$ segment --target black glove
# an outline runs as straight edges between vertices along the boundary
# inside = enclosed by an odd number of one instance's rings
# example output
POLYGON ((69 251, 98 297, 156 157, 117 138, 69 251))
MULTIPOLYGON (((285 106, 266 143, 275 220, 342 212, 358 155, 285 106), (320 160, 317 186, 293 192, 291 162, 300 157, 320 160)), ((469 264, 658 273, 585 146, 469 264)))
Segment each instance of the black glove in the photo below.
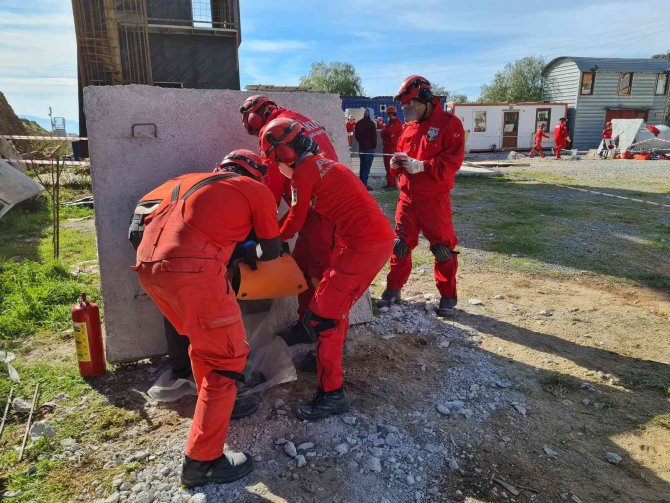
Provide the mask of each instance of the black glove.
POLYGON ((258 260, 258 242, 251 240, 245 241, 247 242, 242 243, 237 246, 239 253, 241 261, 249 266, 253 270, 257 269, 256 261, 258 260))

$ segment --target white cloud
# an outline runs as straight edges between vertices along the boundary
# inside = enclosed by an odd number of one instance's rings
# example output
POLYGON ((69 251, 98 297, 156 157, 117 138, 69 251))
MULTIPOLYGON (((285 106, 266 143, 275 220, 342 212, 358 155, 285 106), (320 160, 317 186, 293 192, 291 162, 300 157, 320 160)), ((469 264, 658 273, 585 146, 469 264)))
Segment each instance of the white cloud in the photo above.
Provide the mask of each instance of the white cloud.
POLYGON ((242 52, 265 53, 280 53, 290 51, 302 51, 311 49, 312 45, 308 42, 299 40, 269 40, 257 39, 243 40, 239 50, 242 52))

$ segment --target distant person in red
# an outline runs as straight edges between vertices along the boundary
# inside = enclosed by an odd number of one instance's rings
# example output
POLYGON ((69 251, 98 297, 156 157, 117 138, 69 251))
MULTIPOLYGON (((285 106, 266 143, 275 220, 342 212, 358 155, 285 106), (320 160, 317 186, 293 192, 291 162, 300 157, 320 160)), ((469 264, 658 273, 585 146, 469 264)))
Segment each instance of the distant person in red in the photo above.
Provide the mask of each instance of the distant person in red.
POLYGON ((570 141, 568 128, 567 127, 567 118, 561 118, 557 124, 554 129, 554 136, 556 156, 557 160, 561 158, 561 150, 566 148, 566 143, 570 141))
POLYGON ((420 232, 430 242, 430 252, 434 255, 434 273, 436 286, 441 296, 438 314, 445 317, 454 317, 457 300, 456 277, 458 264, 456 248, 457 240, 453 227, 450 193, 464 157, 465 133, 460 119, 442 108, 440 98, 433 95, 430 82, 421 76, 413 75, 404 80, 394 100, 401 104, 406 122, 397 145, 396 155, 391 159, 392 176, 399 176, 400 193, 396 209, 395 222, 395 240, 386 287, 379 305, 386 306, 400 302, 402 289, 406 283, 412 270, 412 250, 418 245, 420 232))
POLYGON ((356 123, 353 115, 350 115, 347 120, 346 125, 346 131, 347 131, 349 147, 351 148, 352 147, 353 137, 354 132, 356 123))
POLYGON ((376 121, 376 124, 377 130, 383 130, 385 127, 382 117, 378 117, 376 121))
POLYGON ((533 158, 535 151, 539 152, 541 157, 543 158, 545 157, 542 145, 543 138, 549 138, 549 135, 545 134, 545 123, 541 123, 535 133, 534 138, 534 146, 529 153, 529 157, 533 158))
POLYGON ((603 131, 602 136, 602 140, 601 144, 602 148, 600 152, 601 157, 606 158, 610 158, 610 154, 614 149, 614 145, 612 139, 613 130, 612 129, 612 122, 607 122, 603 131))
MULTIPOLYGON (((309 211, 294 248, 292 255, 307 278, 308 289, 299 295, 298 320, 282 336, 289 346, 303 341, 307 337, 301 320, 314 293, 312 278, 319 279, 330 264, 334 243, 332 238, 335 232, 334 224, 315 211, 309 211)), ((261 130, 271 121, 278 118, 287 118, 297 121, 304 130, 306 135, 313 139, 318 148, 319 154, 334 161, 339 160, 335 148, 324 128, 314 120, 297 112, 280 107, 275 102, 264 96, 249 96, 240 107, 244 126, 249 134, 259 136, 261 130)), ((292 198, 290 183, 287 178, 280 173, 278 164, 269 160, 267 164, 267 174, 262 180, 272 190, 278 206, 283 198, 290 206, 292 198)), ((259 145, 263 139, 259 138, 259 145)))
MULTIPOLYGON (((398 140, 402 132, 403 126, 401 122, 397 117, 397 110, 395 106, 389 106, 387 109, 388 122, 386 126, 381 132, 381 136, 383 144, 383 154, 391 154, 395 153, 398 140)), ((383 159, 386 172, 386 184, 385 188, 397 188, 396 178, 391 175, 390 155, 385 155, 383 159)))
POLYGON ((188 487, 207 484, 232 482, 249 474, 253 468, 253 459, 246 453, 224 452, 224 446, 237 391, 236 382, 244 379, 243 373, 249 350, 239 305, 227 274, 227 266, 237 244, 246 240, 252 230, 257 240, 242 245, 250 258, 268 261, 280 257, 281 249, 274 199, 268 188, 259 181, 266 169, 260 156, 246 150, 235 150, 226 157, 215 173, 192 173, 171 179, 149 193, 141 200, 158 204, 157 208, 144 218, 144 231, 137 249, 135 269, 142 287, 179 334, 187 334, 190 341, 189 353, 198 395, 182 468, 181 483, 188 487))
POLYGON ((349 410, 349 403, 343 387, 343 349, 349 323, 348 315, 352 306, 363 294, 389 258, 393 245, 393 233, 386 217, 374 199, 347 166, 314 154, 317 150, 314 141, 306 135, 298 123, 289 119, 276 119, 268 124, 261 134, 261 150, 267 158, 278 163, 282 172, 291 179, 293 197, 291 209, 280 228, 280 236, 285 242, 301 229, 310 210, 335 223, 335 235, 338 245, 331 264, 323 275, 305 316, 304 323, 317 345, 317 368, 318 390, 312 402, 299 405, 298 415, 301 419, 313 421, 349 410))

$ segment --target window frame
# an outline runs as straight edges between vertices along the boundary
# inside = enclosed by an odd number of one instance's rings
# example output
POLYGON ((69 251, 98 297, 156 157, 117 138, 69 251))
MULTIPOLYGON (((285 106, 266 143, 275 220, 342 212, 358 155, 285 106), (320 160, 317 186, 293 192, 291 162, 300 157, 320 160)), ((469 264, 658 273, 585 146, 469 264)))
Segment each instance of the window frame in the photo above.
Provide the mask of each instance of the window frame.
POLYGON ((473 133, 485 133, 487 129, 487 111, 485 110, 476 110, 474 111, 473 122, 473 133), (479 130, 477 128, 477 114, 483 114, 483 122, 484 126, 483 129, 479 130))
POLYGON ((539 113, 543 112, 547 112, 547 118, 546 122, 545 131, 548 131, 550 127, 551 123, 551 108, 538 108, 536 109, 535 120, 535 130, 536 132, 538 128, 540 123, 545 123, 544 119, 543 121, 538 120, 538 117, 539 113))
POLYGON ((619 72, 618 87, 618 96, 631 96, 632 92, 634 77, 634 72, 619 72), (621 84, 623 79, 625 75, 629 75, 629 81, 627 86, 623 88, 623 89, 628 88, 628 93, 623 93, 621 84))
POLYGON ((669 84, 668 86, 670 79, 670 72, 659 72, 661 73, 657 73, 655 87, 655 96, 667 96, 668 94, 669 84), (662 76, 665 77, 665 83, 664 88, 662 93, 658 93, 658 87, 659 81, 662 76))
POLYGON ((589 72, 582 72, 580 82, 580 95, 593 95, 594 91, 596 77, 596 73, 595 71, 591 71, 589 72), (591 75, 591 84, 589 92, 584 92, 584 79, 585 75, 591 75))

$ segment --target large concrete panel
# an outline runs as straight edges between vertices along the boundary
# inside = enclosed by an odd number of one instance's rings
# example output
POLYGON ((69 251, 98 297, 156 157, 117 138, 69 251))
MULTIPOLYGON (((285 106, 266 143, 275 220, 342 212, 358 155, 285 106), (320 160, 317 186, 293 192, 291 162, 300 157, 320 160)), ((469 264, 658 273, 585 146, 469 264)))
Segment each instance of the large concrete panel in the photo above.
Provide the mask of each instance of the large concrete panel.
MULTIPOLYGON (((96 199, 96 227, 105 313, 106 351, 110 362, 130 361, 166 352, 161 315, 143 291, 130 267, 134 260, 134 251, 126 239, 129 220, 138 199, 150 190, 170 178, 184 173, 210 170, 230 151, 237 148, 257 149, 257 139, 247 134, 241 123, 239 106, 250 93, 226 90, 169 89, 135 85, 123 86, 88 87, 84 92, 84 102, 92 164, 93 191, 96 199)), ((308 93, 267 93, 279 104, 315 118, 326 128, 337 149, 340 159, 348 165, 350 161, 339 96, 308 93)), ((273 303, 272 322, 265 325, 274 330, 287 325, 294 317, 295 299, 284 299, 273 303)), ((351 312, 351 323, 370 321, 372 317, 370 301, 366 295, 351 312)))

